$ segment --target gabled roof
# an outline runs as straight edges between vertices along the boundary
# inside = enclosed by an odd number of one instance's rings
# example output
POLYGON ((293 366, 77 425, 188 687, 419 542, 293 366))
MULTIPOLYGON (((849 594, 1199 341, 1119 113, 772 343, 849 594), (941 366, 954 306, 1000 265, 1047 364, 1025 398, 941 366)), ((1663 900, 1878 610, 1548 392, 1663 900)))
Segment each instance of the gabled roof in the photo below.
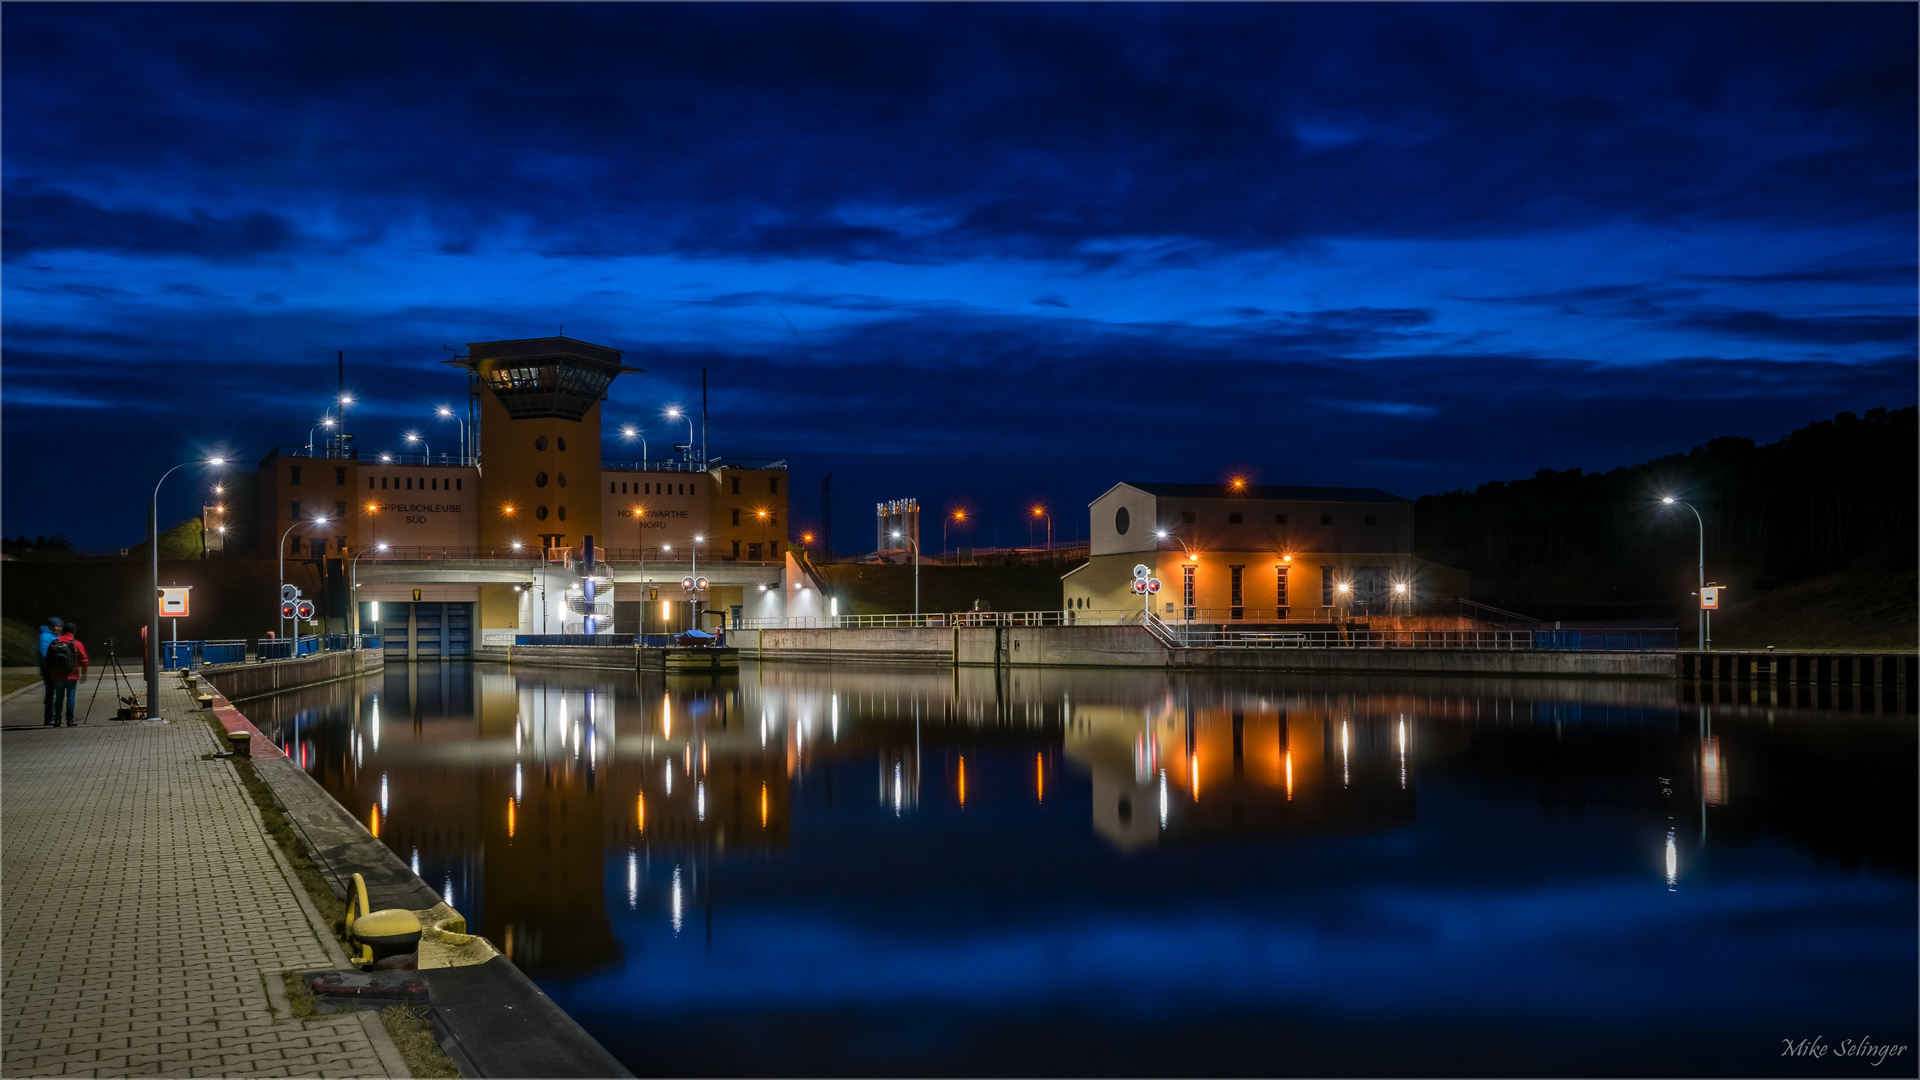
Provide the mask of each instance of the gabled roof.
POLYGON ((1258 485, 1251 485, 1237 490, 1227 483, 1160 483, 1122 482, 1127 486, 1158 497, 1195 499, 1308 501, 1315 502, 1343 502, 1406 503, 1410 500, 1373 488, 1258 485))

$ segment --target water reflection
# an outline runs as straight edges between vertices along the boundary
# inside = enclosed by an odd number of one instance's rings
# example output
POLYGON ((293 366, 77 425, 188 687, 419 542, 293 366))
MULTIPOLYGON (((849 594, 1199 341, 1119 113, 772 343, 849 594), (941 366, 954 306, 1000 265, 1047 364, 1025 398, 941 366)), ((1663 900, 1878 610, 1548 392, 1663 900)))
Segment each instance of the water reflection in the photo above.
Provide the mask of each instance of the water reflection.
MULTIPOLYGON (((1823 1015, 1912 1016, 1915 731, 1903 700, 1891 717, 1754 701, 1697 701, 1672 684, 1171 676, 1159 673, 866 670, 774 665, 736 675, 624 679, 612 673, 424 663, 251 704, 254 721, 618 1054, 637 1055, 650 1032, 703 1031, 699 1051, 629 1065, 685 1072, 1301 1071, 1264 1041, 1206 1026, 1227 1015, 1347 1017, 1287 1044, 1303 1054, 1358 1015, 1374 1023, 1510 1023, 1514 1014, 1626 1031, 1663 1002, 1711 1028, 1823 1015), (1056 1063, 994 1054, 1042 1016, 1135 1055, 1056 1063), (1139 1041, 1204 1029, 1212 1033, 1198 1057, 1162 1059, 1139 1041), (831 1037, 801 1032, 822 1007, 834 1011, 831 1037), (739 1041, 742 1025, 773 1025, 780 1038, 739 1041), (777 1052, 786 1043, 814 1047, 807 1065, 777 1052)), ((1375 1049, 1342 1069, 1391 1069, 1375 1049)))

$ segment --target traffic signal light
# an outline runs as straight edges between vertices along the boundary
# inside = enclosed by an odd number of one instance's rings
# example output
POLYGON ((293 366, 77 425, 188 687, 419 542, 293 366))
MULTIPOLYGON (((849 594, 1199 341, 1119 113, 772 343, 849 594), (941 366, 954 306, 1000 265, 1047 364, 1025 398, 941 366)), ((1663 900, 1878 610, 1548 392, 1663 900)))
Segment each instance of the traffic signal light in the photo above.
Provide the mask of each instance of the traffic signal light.
POLYGON ((309 621, 313 619, 315 612, 315 605, 310 600, 299 600, 295 606, 295 616, 302 621, 309 621))
POLYGON ((291 602, 296 600, 300 597, 300 592, 298 588, 291 584, 282 584, 280 592, 280 597, 283 602, 291 602))
POLYGON ((295 618, 296 608, 296 603, 290 600, 282 602, 280 606, 280 618, 284 620, 289 620, 295 618))

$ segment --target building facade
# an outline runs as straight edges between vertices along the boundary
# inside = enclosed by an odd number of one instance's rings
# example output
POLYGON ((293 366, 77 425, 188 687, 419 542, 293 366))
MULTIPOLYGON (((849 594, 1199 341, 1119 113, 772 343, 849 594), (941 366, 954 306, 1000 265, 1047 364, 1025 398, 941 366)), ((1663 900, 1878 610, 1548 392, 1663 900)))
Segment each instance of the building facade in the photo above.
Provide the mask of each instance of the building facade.
POLYGON ((1466 595, 1466 575, 1413 556, 1412 502, 1376 489, 1253 485, 1236 481, 1221 484, 1119 483, 1089 505, 1089 561, 1063 577, 1063 606, 1068 610, 1150 610, 1167 621, 1242 622, 1330 622, 1349 615, 1410 613, 1412 603, 1466 595), (1161 591, 1149 597, 1133 593, 1134 567, 1140 565, 1161 582, 1161 591))
MULTIPOLYGON (((278 448, 260 461, 255 480, 256 549, 262 556, 312 561, 358 580, 359 627, 405 645, 409 654, 451 655, 509 633, 561 633, 596 632, 667 632, 783 613, 768 606, 781 601, 790 525, 785 461, 605 460, 601 429, 602 400, 615 377, 640 371, 624 365, 619 351, 565 337, 472 343, 459 361, 478 406, 473 456, 354 452, 343 439, 325 447, 278 448), (613 566, 590 604, 568 567, 592 536, 598 558, 613 566), (697 563, 710 588, 692 597, 679 585, 697 563), (455 560, 472 565, 459 571, 445 569, 455 560)), ((346 617, 335 617, 329 628, 350 629, 346 617)))

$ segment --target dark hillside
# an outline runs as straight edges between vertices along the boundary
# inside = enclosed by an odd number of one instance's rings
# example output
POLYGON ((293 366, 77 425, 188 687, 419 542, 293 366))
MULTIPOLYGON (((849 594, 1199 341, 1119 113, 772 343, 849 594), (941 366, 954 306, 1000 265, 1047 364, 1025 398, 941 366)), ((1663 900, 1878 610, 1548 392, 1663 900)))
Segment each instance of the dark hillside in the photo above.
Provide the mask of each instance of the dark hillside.
POLYGON ((1416 552, 1422 557, 1472 572, 1475 598, 1545 618, 1628 618, 1667 615, 1695 589, 1698 533, 1693 514, 1680 507, 1662 510, 1659 497, 1670 493, 1695 504, 1704 520, 1707 577, 1749 596, 1843 570, 1864 557, 1886 558, 1912 572, 1920 531, 1916 526, 1920 445, 1914 407, 1818 421, 1764 446, 1742 437, 1717 438, 1691 451, 1603 473, 1542 470, 1531 478, 1424 497, 1416 503, 1416 552))

